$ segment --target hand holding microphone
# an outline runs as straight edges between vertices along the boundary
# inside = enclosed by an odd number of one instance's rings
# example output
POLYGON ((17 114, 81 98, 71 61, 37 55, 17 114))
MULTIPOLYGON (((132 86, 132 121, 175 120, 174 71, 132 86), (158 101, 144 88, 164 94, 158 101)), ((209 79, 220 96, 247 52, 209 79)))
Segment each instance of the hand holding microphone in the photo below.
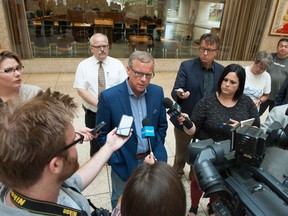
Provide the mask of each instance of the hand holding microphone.
POLYGON ((182 117, 186 120, 183 121, 183 125, 188 129, 192 128, 193 127, 193 123, 189 118, 187 114, 187 116, 181 113, 181 107, 176 103, 174 103, 174 105, 172 100, 168 98, 164 98, 162 101, 162 103, 167 110, 168 108, 167 114, 171 117, 173 116, 178 117, 182 117))

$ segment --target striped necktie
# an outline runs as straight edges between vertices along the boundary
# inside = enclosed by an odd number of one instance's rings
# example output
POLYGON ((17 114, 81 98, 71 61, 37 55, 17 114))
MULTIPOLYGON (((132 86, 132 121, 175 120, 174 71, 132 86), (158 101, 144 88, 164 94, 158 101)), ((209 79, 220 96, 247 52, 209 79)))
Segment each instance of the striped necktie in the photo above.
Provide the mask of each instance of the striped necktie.
POLYGON ((98 95, 100 95, 100 94, 105 88, 105 77, 104 70, 103 65, 102 67, 103 62, 99 62, 98 77, 98 95))

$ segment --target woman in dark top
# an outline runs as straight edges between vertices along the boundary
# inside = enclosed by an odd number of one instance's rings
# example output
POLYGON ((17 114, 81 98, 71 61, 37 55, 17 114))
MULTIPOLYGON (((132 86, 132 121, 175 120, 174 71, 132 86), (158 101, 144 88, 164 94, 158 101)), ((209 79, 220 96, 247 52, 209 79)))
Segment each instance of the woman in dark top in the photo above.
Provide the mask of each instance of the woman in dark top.
MULTIPOLYGON (((185 132, 191 135, 195 134, 195 138, 202 140, 211 138, 215 141, 219 141, 229 139, 231 135, 230 129, 235 126, 241 121, 246 119, 255 118, 253 126, 260 127, 260 118, 256 107, 251 98, 243 94, 245 82, 245 71, 242 66, 235 64, 230 64, 224 68, 224 70, 218 82, 218 91, 210 95, 205 97, 196 104, 191 115, 191 119, 195 125, 188 130, 184 125, 183 128, 185 132)), ((191 216, 196 215, 200 198, 202 197, 202 193, 198 186, 196 177, 194 175, 191 180, 191 199, 192 205, 188 215, 191 216)), ((183 122, 185 118, 180 117, 178 122, 183 122)), ((212 196, 210 201, 214 201, 212 196)), ((188 115, 184 114, 182 115, 188 117, 188 115)), ((208 208, 211 206, 208 203, 208 208)), ((213 212, 210 211, 209 214, 213 212)))

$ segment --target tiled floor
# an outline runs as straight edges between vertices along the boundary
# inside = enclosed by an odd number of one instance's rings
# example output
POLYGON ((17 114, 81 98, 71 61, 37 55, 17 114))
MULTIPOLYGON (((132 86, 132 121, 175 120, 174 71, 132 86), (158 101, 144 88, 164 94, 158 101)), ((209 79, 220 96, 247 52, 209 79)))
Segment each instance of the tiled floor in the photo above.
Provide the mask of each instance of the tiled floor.
MULTIPOLYGON (((75 90, 72 88, 74 80, 74 73, 70 73, 40 74, 31 74, 23 73, 23 82, 26 83, 36 85, 46 89, 49 87, 53 90, 56 90, 65 93, 67 93, 74 97, 79 105, 81 105, 81 101, 75 90)), ((84 191, 84 195, 91 199, 93 203, 94 203, 98 206, 111 210, 110 200, 111 188, 111 182, 109 172, 110 174, 110 166, 105 166, 99 175, 89 187, 84 191)), ((158 72, 154 78, 152 79, 151 83, 157 84, 163 87, 165 97, 171 97, 170 92, 173 86, 176 74, 175 72, 158 72)), ((166 140, 166 146, 168 154, 168 162, 171 166, 173 163, 175 151, 175 144, 174 140, 173 127, 169 121, 169 123, 166 140)), ((82 164, 89 159, 89 145, 87 142, 86 144, 77 146, 80 164, 82 164)), ((186 190, 187 198, 187 212, 190 207, 190 182, 188 179, 189 166, 186 164, 185 171, 185 175, 182 179, 184 185, 186 190)), ((80 128, 84 126, 84 115, 83 111, 80 106, 79 111, 79 116, 75 119, 74 124, 75 128, 80 128)), ((200 208, 197 215, 204 216, 208 215, 206 206, 209 199, 202 199, 200 208)))

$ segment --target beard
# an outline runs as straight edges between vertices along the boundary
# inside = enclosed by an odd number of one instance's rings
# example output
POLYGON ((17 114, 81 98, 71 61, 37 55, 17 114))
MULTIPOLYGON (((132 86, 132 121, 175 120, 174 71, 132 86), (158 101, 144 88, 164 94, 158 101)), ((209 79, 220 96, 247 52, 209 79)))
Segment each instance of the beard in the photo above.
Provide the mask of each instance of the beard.
POLYGON ((79 168, 79 164, 78 159, 76 156, 75 158, 71 157, 68 156, 68 158, 64 160, 63 171, 59 177, 58 181, 61 183, 62 183, 67 179, 73 175, 79 168))

